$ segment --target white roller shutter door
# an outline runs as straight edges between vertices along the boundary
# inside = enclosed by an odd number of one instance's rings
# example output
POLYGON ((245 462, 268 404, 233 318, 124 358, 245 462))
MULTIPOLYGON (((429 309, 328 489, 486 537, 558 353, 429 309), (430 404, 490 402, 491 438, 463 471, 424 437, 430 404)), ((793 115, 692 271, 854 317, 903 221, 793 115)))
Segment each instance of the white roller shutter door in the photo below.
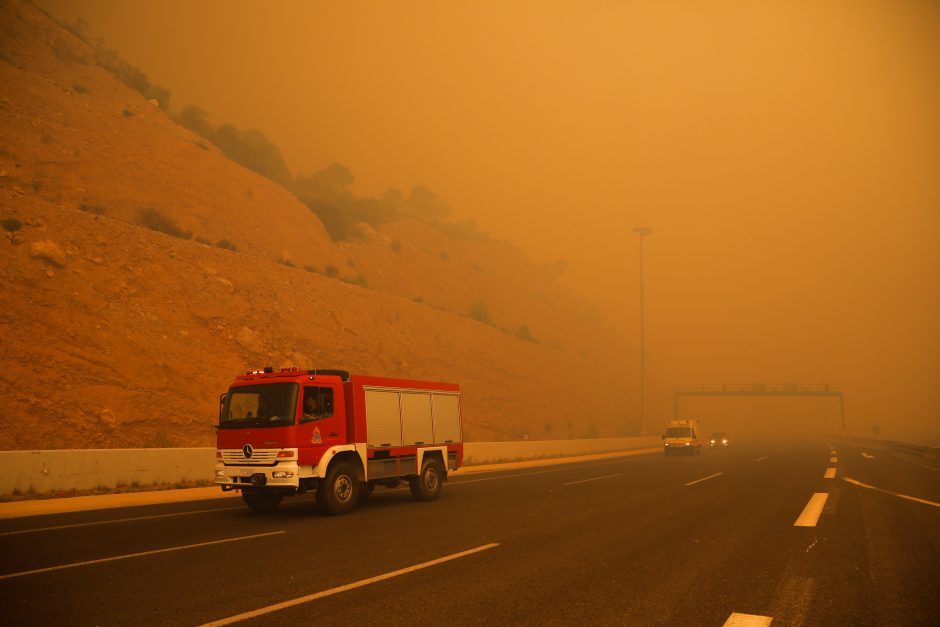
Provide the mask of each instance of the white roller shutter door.
POLYGON ((370 447, 402 446, 401 417, 399 402, 399 393, 393 391, 365 390, 367 426, 367 442, 370 447))
POLYGON ((433 394, 433 405, 434 439, 436 443, 455 442, 461 441, 459 413, 459 396, 454 394, 433 394))
POLYGON ((434 442, 434 437, 432 421, 431 394, 424 393, 403 392, 401 396, 402 410, 402 440, 404 445, 423 444, 430 444, 434 442))

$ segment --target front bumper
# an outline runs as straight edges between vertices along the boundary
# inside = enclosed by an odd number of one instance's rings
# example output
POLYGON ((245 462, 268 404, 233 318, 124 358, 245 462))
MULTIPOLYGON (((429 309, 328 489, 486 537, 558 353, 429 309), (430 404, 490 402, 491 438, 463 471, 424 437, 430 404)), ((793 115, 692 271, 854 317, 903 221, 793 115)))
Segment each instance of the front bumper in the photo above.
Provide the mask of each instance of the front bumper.
POLYGON ((668 443, 664 445, 664 450, 668 453, 675 453, 679 454, 686 453, 694 453, 696 449, 696 446, 690 443, 688 444, 670 444, 668 443))
POLYGON ((282 461, 272 466, 264 466, 244 464, 226 465, 220 461, 215 464, 215 484, 227 489, 237 489, 259 487, 286 488, 296 488, 300 486, 299 467, 295 460, 282 461))

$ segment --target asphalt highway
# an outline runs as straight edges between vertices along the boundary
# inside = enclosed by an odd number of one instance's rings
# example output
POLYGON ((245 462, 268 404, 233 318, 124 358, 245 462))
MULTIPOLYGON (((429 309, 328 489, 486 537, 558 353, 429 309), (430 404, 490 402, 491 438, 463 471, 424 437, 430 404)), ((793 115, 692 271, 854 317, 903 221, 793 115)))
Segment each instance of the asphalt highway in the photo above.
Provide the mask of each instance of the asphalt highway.
POLYGON ((438 501, 415 503, 407 489, 379 490, 350 516, 320 516, 310 495, 285 501, 275 513, 260 516, 231 499, 0 520, 0 606, 3 625, 200 625, 204 624, 351 625, 441 624, 446 625, 715 625, 936 625, 940 616, 940 471, 875 452, 808 436, 804 439, 737 440, 732 448, 686 457, 647 455, 451 477, 438 501))

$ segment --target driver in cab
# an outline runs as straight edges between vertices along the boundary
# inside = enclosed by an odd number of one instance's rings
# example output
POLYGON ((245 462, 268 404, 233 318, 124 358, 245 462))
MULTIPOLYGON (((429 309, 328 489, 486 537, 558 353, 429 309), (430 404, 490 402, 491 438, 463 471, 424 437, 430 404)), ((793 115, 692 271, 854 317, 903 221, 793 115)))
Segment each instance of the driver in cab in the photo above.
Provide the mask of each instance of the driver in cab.
POLYGON ((322 397, 315 388, 305 391, 303 417, 304 421, 318 420, 329 416, 322 397))

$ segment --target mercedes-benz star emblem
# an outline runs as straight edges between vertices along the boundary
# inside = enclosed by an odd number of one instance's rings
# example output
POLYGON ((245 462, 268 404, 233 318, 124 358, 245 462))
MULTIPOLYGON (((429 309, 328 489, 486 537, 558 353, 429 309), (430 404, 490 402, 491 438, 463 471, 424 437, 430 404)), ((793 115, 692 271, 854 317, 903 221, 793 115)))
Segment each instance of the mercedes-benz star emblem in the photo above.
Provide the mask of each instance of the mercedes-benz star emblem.
POLYGON ((253 447, 249 444, 245 444, 242 449, 243 454, 246 459, 250 459, 252 457, 253 451, 253 447))

